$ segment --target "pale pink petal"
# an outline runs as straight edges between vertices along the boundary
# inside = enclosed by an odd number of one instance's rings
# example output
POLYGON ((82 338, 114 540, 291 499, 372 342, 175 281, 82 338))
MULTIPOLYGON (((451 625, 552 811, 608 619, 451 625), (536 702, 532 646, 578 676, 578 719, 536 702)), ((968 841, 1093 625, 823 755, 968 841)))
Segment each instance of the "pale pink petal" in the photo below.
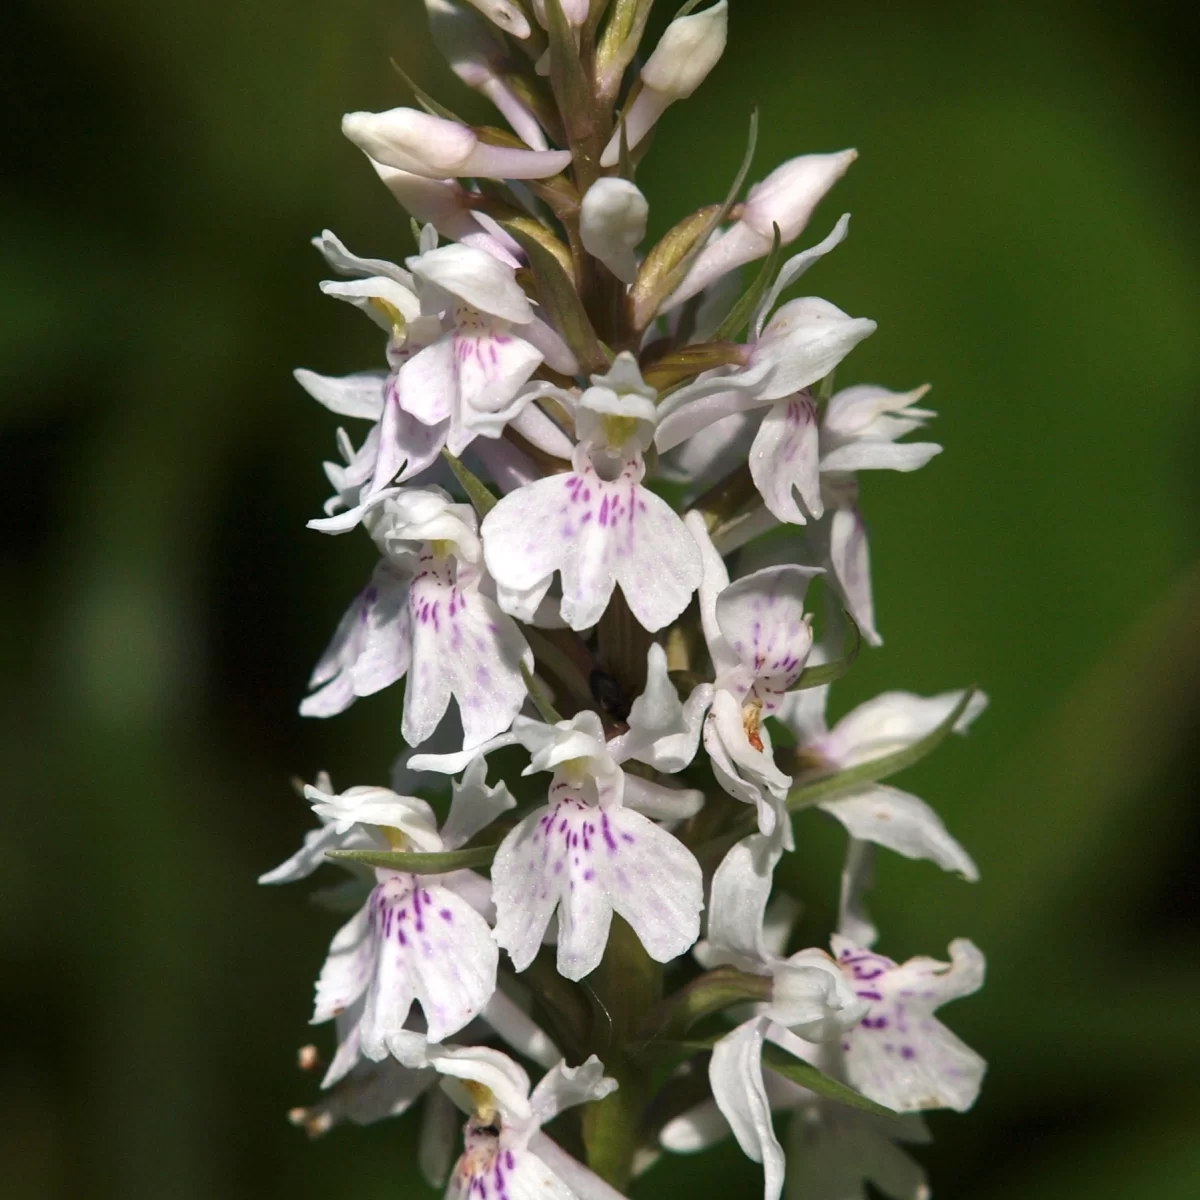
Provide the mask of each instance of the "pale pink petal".
POLYGON ((628 459, 616 480, 601 480, 586 453, 577 452, 573 472, 542 479, 503 498, 484 520, 482 530, 487 568, 500 587, 518 593, 546 587, 555 570, 562 572, 562 618, 576 631, 592 627, 603 613, 618 582, 634 615, 648 630, 655 631, 680 615, 700 581, 702 569, 699 551, 679 516, 662 500, 640 485, 644 469, 639 457, 628 459))
POLYGON ((370 902, 364 906, 335 934, 317 983, 312 1024, 330 1020, 343 1012, 361 996, 370 982, 375 960, 375 946, 371 929, 370 902))
POLYGON ((413 650, 404 710, 403 736, 410 745, 417 746, 434 732, 453 696, 457 700, 464 733, 464 749, 476 747, 509 727, 528 695, 520 670, 522 662, 532 672, 534 657, 514 621, 472 583, 459 583, 459 568, 453 559, 425 554, 420 571, 409 587, 408 604, 413 650))
POLYGON ((798 394, 772 405, 764 417, 750 450, 749 463, 751 474, 765 505, 775 517, 784 522, 806 524, 807 517, 796 502, 794 493, 798 491, 808 516, 820 517, 823 511, 818 464, 819 434, 816 415, 811 401, 805 394, 798 394))
POLYGON ((948 1107, 962 1112, 971 1107, 979 1091, 985 1068, 984 1061, 932 1015, 945 1002, 976 992, 983 983, 984 957, 972 943, 962 938, 950 944, 950 964, 920 956, 900 964, 834 936, 833 947, 839 964, 851 980, 859 998, 871 1002, 870 1012, 855 1029, 843 1035, 842 1047, 847 1080, 865 1095, 901 1113, 948 1107))
POLYGON ((394 1036, 402 1032, 414 999, 420 1003, 427 1022, 429 1040, 436 1042, 459 1030, 480 1013, 494 992, 498 954, 486 923, 473 908, 453 892, 415 876, 394 874, 378 883, 369 903, 371 935, 377 946, 377 960, 367 996, 359 1032, 364 1055, 378 1061, 391 1051, 394 1036))
POLYGON ((764 1168, 764 1200, 778 1200, 781 1193, 784 1174, 784 1156, 782 1148, 773 1131, 770 1106, 763 1081, 761 1061, 762 1047, 767 1022, 763 1017, 743 1023, 714 1046, 709 1068, 709 1077, 715 1101, 730 1125, 741 1149, 752 1161, 761 1162, 764 1168))
POLYGON ((940 817, 920 799, 897 789, 880 784, 874 784, 822 802, 819 806, 841 822, 853 838, 883 846, 911 859, 929 859, 945 870, 957 872, 970 881, 978 881, 978 869, 963 847, 950 835, 940 817))
POLYGON ((385 560, 377 566, 368 585, 343 617, 330 644, 314 670, 308 686, 320 689, 301 702, 300 711, 304 716, 327 717, 345 710, 357 697, 373 694, 402 677, 408 669, 411 658, 411 632, 407 601, 409 575, 385 560))
POLYGON ((807 588, 817 571, 796 565, 783 565, 759 570, 736 581, 722 591, 716 600, 716 617, 723 637, 754 680, 752 694, 761 703, 763 715, 773 715, 779 707, 783 695, 802 671, 812 645, 812 630, 804 616, 803 603, 807 588))
POLYGON ((864 520, 856 507, 839 507, 832 512, 829 528, 829 552, 833 580, 847 608, 869 644, 879 646, 883 640, 876 629, 871 583, 869 551, 864 520))
POLYGON ((452 334, 444 334, 404 363, 397 374, 395 389, 400 407, 426 425, 433 426, 450 419, 455 411, 458 384, 455 343, 452 334))
MULTIPOLYGON (((811 742, 812 748, 826 760, 843 768, 869 761, 902 749, 927 736, 948 718, 963 696, 962 691, 953 691, 927 697, 904 691, 888 691, 860 705, 838 721, 832 730, 811 742)), ((987 706, 987 698, 984 693, 976 691, 954 726, 954 731, 963 735, 987 706)))

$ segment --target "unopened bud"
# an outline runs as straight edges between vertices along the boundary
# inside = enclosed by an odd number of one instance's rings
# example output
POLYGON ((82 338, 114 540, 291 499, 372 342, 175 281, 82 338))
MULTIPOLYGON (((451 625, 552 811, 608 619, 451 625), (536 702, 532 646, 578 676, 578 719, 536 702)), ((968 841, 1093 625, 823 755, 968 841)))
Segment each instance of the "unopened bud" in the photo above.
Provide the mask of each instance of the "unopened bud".
POLYGON ((319 1053, 315 1045, 309 1044, 299 1048, 297 1055, 297 1063, 300 1070, 305 1071, 311 1071, 316 1069, 320 1063, 319 1053))
POLYGON ((529 37, 531 30, 527 19, 518 7, 507 0, 467 0, 494 24, 517 39, 523 40, 529 37))
POLYGON ((648 218, 648 204, 643 194, 633 183, 619 178, 601 178, 591 185, 583 199, 580 214, 580 234, 585 250, 603 263, 622 282, 631 283, 637 274, 637 261, 634 251, 645 236, 648 218))
POLYGON ((472 129, 460 123, 413 109, 400 107, 380 113, 358 112, 346 114, 342 122, 343 133, 373 160, 395 168, 434 179, 462 176, 516 179, 543 178, 557 174, 571 162, 569 151, 538 151, 491 145, 482 142, 472 129))
MULTIPOLYGON (((624 124, 627 143, 631 149, 644 138, 670 104, 690 96, 701 84, 719 60, 726 46, 728 18, 727 0, 719 0, 710 9, 675 19, 668 27, 641 72, 642 87, 625 117, 624 124)), ((620 134, 618 129, 605 150, 600 162, 607 167, 615 165, 619 158, 620 134)))
POLYGON ((544 150, 548 147, 542 130, 531 112, 506 82, 504 76, 508 65, 506 49, 494 30, 476 14, 449 0, 425 0, 433 41, 457 75, 465 84, 488 98, 501 113, 520 137, 533 149, 544 150))
POLYGON ((797 237, 807 224, 817 205, 844 174, 857 157, 857 150, 850 149, 835 153, 802 155, 785 162, 749 190, 741 219, 766 239, 768 251, 773 238, 773 225, 779 225, 782 244, 787 245, 797 237))
POLYGON ((750 189, 739 220, 706 247, 697 257, 683 282, 663 306, 663 312, 681 304, 732 270, 766 256, 771 250, 774 238, 773 226, 779 226, 781 245, 785 246, 796 239, 807 224, 818 204, 857 158, 857 150, 850 149, 835 153, 805 155, 786 161, 750 189))

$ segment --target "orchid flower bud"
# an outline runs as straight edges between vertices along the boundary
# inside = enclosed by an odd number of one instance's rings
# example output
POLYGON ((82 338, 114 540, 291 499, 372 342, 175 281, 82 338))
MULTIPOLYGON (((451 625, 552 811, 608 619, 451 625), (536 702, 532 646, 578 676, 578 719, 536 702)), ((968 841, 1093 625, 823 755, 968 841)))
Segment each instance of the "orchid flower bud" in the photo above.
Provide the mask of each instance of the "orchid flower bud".
POLYGON ((857 150, 849 149, 837 153, 804 155, 786 161, 749 190, 740 220, 708 244, 696 259, 683 282, 662 307, 664 311, 681 304, 732 270, 768 255, 773 247, 774 226, 779 226, 781 243, 784 247, 795 240, 805 227, 817 205, 857 158, 857 150))
POLYGON ((403 106, 380 113, 358 112, 346 114, 342 122, 342 132, 371 158, 385 165, 434 179, 458 176, 516 179, 545 178, 564 170, 572 159, 569 151, 527 150, 486 144, 469 126, 403 106))
MULTIPOLYGON (((669 106, 677 100, 689 97, 701 84, 719 60, 726 46, 728 17, 728 0, 720 1, 705 11, 678 18, 669 25, 641 72, 642 87, 625 117, 624 124, 628 146, 632 148, 642 140, 669 106)), ((601 166, 612 167, 619 159, 620 133, 618 129, 608 144, 601 158, 601 166)))
POLYGON ((425 0, 431 34, 435 44, 455 73, 466 85, 489 99, 523 140, 534 150, 548 149, 542 130, 531 112, 505 80, 506 56, 505 48, 493 30, 479 16, 448 0, 425 0))
POLYGON ((494 24, 517 39, 523 40, 529 37, 531 30, 527 19, 518 7, 507 0, 467 0, 494 24))
POLYGON ((619 178, 602 178, 593 183, 583 198, 580 215, 580 234, 585 250, 603 263, 622 282, 631 283, 637 274, 637 261, 633 250, 645 238, 648 216, 648 204, 643 194, 633 183, 619 178))

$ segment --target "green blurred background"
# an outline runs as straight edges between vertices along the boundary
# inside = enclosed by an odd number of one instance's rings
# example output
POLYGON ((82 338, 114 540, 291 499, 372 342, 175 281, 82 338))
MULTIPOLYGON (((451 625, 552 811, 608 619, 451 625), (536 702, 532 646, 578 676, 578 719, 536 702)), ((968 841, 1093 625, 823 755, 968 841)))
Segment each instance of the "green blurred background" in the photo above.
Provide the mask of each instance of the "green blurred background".
MULTIPOLYGON (((293 1064, 332 919, 293 891, 256 889, 254 877, 290 852, 309 823, 287 780, 326 767, 340 783, 383 782, 400 741, 397 694, 384 693, 325 725, 295 715, 307 672, 372 559, 366 539, 329 539, 303 529, 328 491, 319 469, 336 424, 289 379, 296 364, 335 374, 380 361, 374 328, 316 291, 322 268, 306 239, 328 224, 361 253, 396 258, 410 251, 408 222, 337 128, 341 112, 409 102, 388 56, 464 114, 484 112, 433 57, 416 0, 247 0, 187 5, 136 0, 16 0, 0 40, 5 111, 0 209, 0 364, 5 538, 0 578, 5 814, 2 824, 0 1174, 6 1198, 419 1197, 410 1122, 340 1130, 311 1145, 283 1117, 314 1090, 293 1064)), ((941 953, 952 936, 969 935, 989 953, 989 986, 944 1015, 992 1064, 982 1100, 969 1116, 935 1115, 927 1161, 940 1197, 1200 1196, 1200 961, 1195 776, 1200 657, 1197 503, 1197 141, 1190 94, 1195 7, 1046 2, 821 6, 732 0, 731 50, 700 93, 668 114, 641 175, 657 227, 723 192, 740 156, 749 100, 763 105, 757 175, 798 151, 858 146, 862 157, 813 223, 815 241, 845 208, 855 213, 851 239, 810 274, 812 289, 881 327, 842 370, 842 382, 931 383, 944 454, 919 475, 864 479, 884 648, 867 653, 834 698, 839 710, 889 686, 935 691, 977 680, 993 697, 986 718, 900 782, 933 802, 979 861, 984 881, 973 887, 899 858, 883 863, 874 905, 891 954, 941 953)), ((759 1174, 730 1146, 647 1174, 636 1195, 685 1186, 697 1197, 758 1193, 759 1174)), ((831 912, 841 835, 812 816, 803 822, 791 879, 809 900, 813 936, 831 912)))

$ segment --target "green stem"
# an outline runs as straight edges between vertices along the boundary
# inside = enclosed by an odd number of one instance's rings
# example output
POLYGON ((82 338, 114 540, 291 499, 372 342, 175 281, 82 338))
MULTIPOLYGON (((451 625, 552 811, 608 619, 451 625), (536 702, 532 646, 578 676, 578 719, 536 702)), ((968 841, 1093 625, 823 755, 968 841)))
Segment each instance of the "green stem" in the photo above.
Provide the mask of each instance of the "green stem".
POLYGON ((604 1100, 587 1105, 582 1114, 582 1133, 589 1167, 618 1190, 625 1190, 632 1176, 633 1158, 639 1144, 641 1122, 650 1098, 650 1080, 647 1071, 627 1053, 645 1012, 658 1006, 662 992, 662 967, 650 959, 633 930, 620 917, 614 916, 605 955, 599 967, 582 983, 592 1000, 594 1015, 590 1048, 605 1063, 606 1073, 618 1080, 619 1088, 604 1100))

